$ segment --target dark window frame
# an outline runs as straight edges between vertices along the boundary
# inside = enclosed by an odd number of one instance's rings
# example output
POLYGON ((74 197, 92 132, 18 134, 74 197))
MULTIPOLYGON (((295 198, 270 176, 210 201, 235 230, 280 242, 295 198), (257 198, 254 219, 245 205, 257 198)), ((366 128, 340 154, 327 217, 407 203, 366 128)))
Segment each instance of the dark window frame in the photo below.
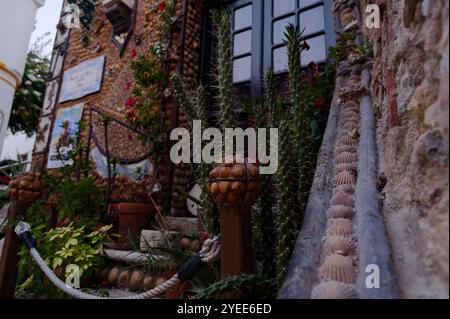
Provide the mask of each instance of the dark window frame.
MULTIPOLYGON (((325 42, 326 54, 328 57, 328 51, 330 47, 335 46, 336 42, 335 37, 332 7, 333 0, 327 0, 317 1, 316 3, 303 7, 299 7, 299 0, 295 0, 296 4, 296 8, 289 12, 276 17, 273 16, 273 6, 276 0, 266 0, 264 8, 264 40, 263 44, 264 60, 264 70, 266 70, 273 66, 273 51, 286 45, 283 43, 273 44, 273 23, 289 17, 294 16, 295 22, 297 26, 300 25, 300 14, 304 12, 318 7, 323 6, 324 16, 324 30, 309 34, 302 39, 307 40, 323 35, 325 36, 325 42)), ((318 64, 326 63, 327 59, 315 62, 318 64)), ((277 75, 287 73, 287 71, 277 72, 277 75)))

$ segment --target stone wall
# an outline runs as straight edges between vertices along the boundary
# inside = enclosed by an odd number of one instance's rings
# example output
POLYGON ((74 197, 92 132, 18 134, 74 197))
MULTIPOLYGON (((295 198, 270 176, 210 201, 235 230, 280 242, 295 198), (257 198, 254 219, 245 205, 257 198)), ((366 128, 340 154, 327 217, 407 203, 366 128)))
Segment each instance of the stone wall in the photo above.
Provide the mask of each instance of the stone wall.
MULTIPOLYGON (((449 44, 448 40, 449 2, 444 0, 397 0, 374 1, 381 6, 381 29, 366 29, 365 33, 374 49, 374 59, 372 87, 377 126, 379 188, 382 211, 392 250, 398 285, 402 298, 449 298, 449 174, 448 170, 449 150, 449 85, 448 74, 449 44)), ((368 1, 361 1, 361 7, 365 8, 368 1)))

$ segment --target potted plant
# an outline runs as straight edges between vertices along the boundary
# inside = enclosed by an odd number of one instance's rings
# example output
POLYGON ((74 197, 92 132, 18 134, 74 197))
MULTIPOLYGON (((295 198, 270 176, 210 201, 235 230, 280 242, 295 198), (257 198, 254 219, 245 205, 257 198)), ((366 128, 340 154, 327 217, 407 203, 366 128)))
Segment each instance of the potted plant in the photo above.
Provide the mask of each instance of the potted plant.
POLYGON ((154 212, 154 208, 152 204, 135 202, 122 202, 117 205, 117 210, 119 214, 119 234, 122 236, 119 241, 123 249, 131 248, 129 244, 130 240, 134 242, 139 242, 140 235, 142 230, 149 226, 151 217, 154 212))

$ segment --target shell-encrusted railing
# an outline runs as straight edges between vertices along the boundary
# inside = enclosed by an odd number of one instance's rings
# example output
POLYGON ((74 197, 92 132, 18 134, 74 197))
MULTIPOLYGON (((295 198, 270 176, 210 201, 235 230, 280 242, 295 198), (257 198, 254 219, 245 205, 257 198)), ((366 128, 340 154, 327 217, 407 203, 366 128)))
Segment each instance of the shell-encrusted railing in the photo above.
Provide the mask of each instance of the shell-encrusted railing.
POLYGON ((350 0, 335 0, 333 6, 337 33, 357 32, 356 41, 344 43, 348 47, 346 59, 337 64, 337 82, 328 124, 318 162, 316 174, 306 212, 305 218, 284 285, 279 294, 280 298, 343 299, 368 298, 397 298, 394 278, 389 255, 389 246, 378 202, 376 167, 375 120, 372 109, 370 82, 371 61, 360 54, 356 48, 361 42, 362 16, 358 1, 350 0), (331 165, 332 169, 322 169, 324 164, 331 165))

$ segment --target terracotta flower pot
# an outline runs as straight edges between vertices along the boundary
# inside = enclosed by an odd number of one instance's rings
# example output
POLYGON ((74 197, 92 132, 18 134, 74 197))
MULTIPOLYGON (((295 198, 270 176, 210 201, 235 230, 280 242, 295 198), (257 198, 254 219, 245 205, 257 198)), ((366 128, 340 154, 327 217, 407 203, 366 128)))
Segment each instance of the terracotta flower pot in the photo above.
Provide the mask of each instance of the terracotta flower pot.
POLYGON ((138 243, 140 236, 141 231, 149 225, 151 216, 153 213, 153 205, 149 204, 133 203, 119 203, 118 207, 119 215, 119 234, 123 236, 120 241, 120 243, 127 244, 129 243, 130 235, 132 240, 138 243))

